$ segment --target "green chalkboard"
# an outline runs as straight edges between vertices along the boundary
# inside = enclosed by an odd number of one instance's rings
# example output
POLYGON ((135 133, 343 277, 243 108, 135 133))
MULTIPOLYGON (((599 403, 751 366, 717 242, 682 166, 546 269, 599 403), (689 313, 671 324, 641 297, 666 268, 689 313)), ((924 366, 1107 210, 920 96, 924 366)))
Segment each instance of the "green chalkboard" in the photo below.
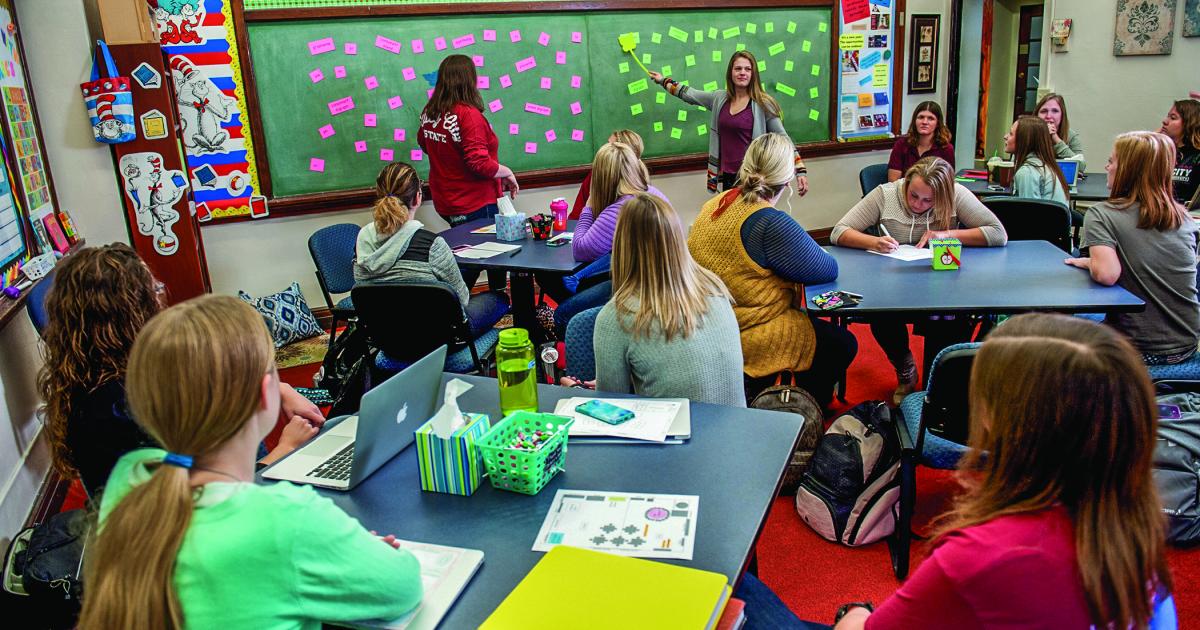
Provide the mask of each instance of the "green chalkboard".
POLYGON ((500 139, 500 160, 517 172, 588 164, 611 130, 630 127, 643 135, 647 157, 706 152, 708 114, 667 95, 662 103, 656 102, 657 85, 631 95, 628 84, 645 76, 616 40, 620 33, 637 32, 637 55, 651 54, 649 68, 660 71, 669 64, 672 76, 699 88, 713 80, 723 87, 727 58, 740 43, 766 64, 763 82, 784 107, 784 125, 797 143, 828 141, 830 7, 776 9, 612 12, 571 12, 363 18, 251 22, 246 25, 273 198, 367 188, 389 158, 408 161, 427 174, 426 160, 416 152, 419 116, 441 59, 454 52, 476 57, 487 115, 500 139), (334 113, 335 103, 353 101, 353 108, 334 113), (643 110, 635 116, 630 107, 637 103, 643 110), (530 58, 536 66, 522 70, 530 58))

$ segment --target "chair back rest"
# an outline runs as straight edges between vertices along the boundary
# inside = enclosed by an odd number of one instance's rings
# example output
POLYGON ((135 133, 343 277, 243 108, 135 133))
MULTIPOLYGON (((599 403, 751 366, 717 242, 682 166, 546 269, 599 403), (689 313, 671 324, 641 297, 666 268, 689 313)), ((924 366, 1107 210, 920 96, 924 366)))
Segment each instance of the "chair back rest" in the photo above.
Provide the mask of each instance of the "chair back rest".
POLYGON ((941 351, 935 358, 931 366, 922 418, 926 430, 939 437, 960 444, 966 444, 969 424, 969 387, 972 365, 980 343, 963 343, 949 346, 941 351))
POLYGON ((1004 227, 1010 241, 1035 240, 1049 241, 1067 253, 1071 253, 1071 215, 1068 207, 1053 201, 1018 197, 990 196, 982 200, 985 206, 989 208, 1004 227))
POLYGON ((354 224, 344 223, 325 227, 313 233, 308 240, 308 246, 317 271, 318 278, 329 299, 331 294, 349 293, 355 284, 353 270, 356 254, 356 242, 360 227, 354 224))
POLYGON ((53 285, 56 269, 52 269, 49 274, 33 285, 26 297, 26 308, 33 326, 40 336, 42 332, 48 323, 48 314, 46 308, 46 299, 53 285))
POLYGON ((888 168, 887 164, 873 164, 865 167, 861 169, 859 175, 860 187, 862 192, 862 196, 865 197, 877 187, 887 182, 887 174, 888 168))
POLYGON ((385 353, 389 358, 403 362, 415 362, 442 345, 449 345, 448 351, 452 353, 466 342, 469 335, 465 313, 456 293, 449 285, 438 282, 407 282, 380 284, 360 284, 351 290, 359 325, 366 334, 371 346, 385 353))
POLYGON ((581 380, 591 380, 595 378, 595 360, 593 340, 594 327, 596 318, 603 307, 600 306, 581 311, 569 320, 566 330, 565 341, 566 363, 566 371, 569 376, 573 376, 581 380))

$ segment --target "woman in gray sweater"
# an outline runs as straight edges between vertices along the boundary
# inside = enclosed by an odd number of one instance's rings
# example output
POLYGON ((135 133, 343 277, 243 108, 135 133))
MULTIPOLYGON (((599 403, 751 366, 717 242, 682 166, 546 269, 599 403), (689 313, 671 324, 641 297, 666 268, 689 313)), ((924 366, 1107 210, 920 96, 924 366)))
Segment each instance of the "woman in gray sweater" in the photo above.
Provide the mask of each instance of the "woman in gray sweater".
POLYGON ((476 334, 494 325, 509 309, 508 298, 503 292, 493 291, 471 296, 451 250, 443 238, 428 230, 413 215, 422 202, 421 181, 414 168, 403 162, 391 162, 377 176, 374 221, 360 229, 356 245, 356 258, 353 271, 356 283, 380 284, 436 281, 448 285, 456 294, 466 311, 472 329, 476 334))
POLYGON ((596 367, 596 390, 663 398, 687 398, 693 401, 740 407, 746 407, 742 378, 743 361, 738 323, 731 304, 732 298, 720 279, 690 258, 685 233, 674 210, 663 199, 643 192, 624 204, 616 229, 612 254, 613 297, 597 316, 593 338, 596 367))

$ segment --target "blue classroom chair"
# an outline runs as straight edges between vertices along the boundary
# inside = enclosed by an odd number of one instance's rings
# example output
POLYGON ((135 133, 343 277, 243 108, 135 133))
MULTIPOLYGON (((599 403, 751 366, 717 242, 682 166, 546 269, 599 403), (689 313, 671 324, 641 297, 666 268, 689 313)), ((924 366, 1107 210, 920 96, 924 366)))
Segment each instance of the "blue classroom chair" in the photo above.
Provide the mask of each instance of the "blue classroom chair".
POLYGON ((567 325, 565 339, 566 365, 566 373, 570 376, 586 381, 595 379, 595 360, 593 340, 594 327, 596 318, 603 306, 591 308, 580 312, 570 319, 567 325))

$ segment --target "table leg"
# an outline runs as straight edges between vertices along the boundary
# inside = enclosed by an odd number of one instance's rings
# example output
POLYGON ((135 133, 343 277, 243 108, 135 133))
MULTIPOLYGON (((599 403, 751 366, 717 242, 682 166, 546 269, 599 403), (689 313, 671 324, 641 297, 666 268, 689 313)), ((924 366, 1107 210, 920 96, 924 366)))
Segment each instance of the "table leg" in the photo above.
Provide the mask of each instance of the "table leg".
POLYGON ((545 341, 544 334, 536 319, 536 313, 535 294, 533 285, 534 277, 532 273, 526 272, 511 272, 510 293, 514 326, 526 329, 529 333, 531 340, 535 346, 545 341))

